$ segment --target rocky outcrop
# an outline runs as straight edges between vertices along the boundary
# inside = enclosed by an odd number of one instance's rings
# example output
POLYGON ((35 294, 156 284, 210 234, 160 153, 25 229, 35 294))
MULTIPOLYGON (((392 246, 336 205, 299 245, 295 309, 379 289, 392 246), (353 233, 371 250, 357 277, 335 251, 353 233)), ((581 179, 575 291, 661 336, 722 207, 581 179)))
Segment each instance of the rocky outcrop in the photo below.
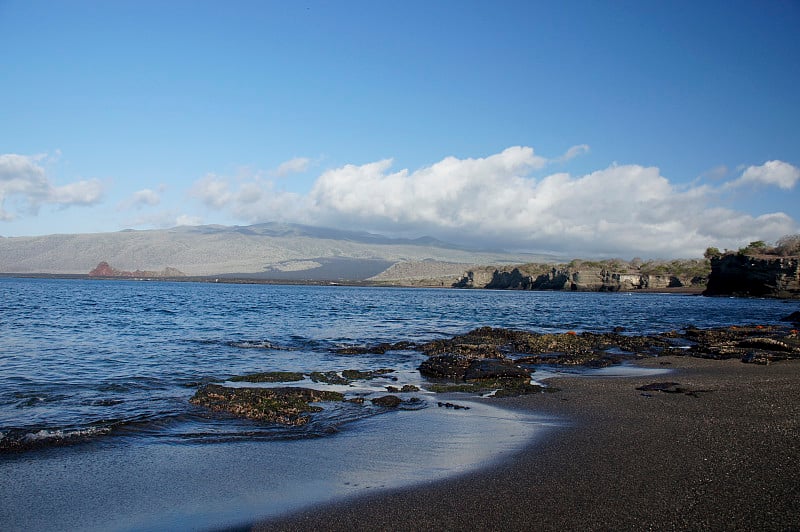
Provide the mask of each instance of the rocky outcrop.
POLYGON ((548 272, 537 274, 525 274, 518 267, 510 271, 495 270, 491 277, 484 272, 467 272, 452 285, 457 288, 476 288, 522 290, 556 290, 579 291, 596 291, 609 292, 688 287, 698 285, 705 280, 697 278, 681 278, 675 275, 659 275, 617 272, 602 268, 573 269, 566 267, 554 267, 548 272))
MULTIPOLYGON (((524 331, 483 327, 449 339, 436 340, 422 346, 422 351, 430 356, 418 369, 425 378, 466 383, 488 381, 494 386, 503 387, 494 381, 524 381, 524 374, 517 370, 532 371, 539 365, 581 366, 593 368, 603 367, 645 357, 668 355, 688 355, 702 358, 721 359, 739 358, 742 362, 765 364, 776 361, 800 358, 800 339, 798 331, 784 326, 753 325, 705 329, 688 328, 682 333, 675 331, 658 335, 633 336, 617 332, 599 333, 570 331, 558 334, 543 334, 524 331)), ((475 386, 462 386, 457 391, 471 391, 475 386)))
POLYGON ((215 384, 207 384, 199 389, 190 400, 191 403, 209 408, 213 411, 224 411, 239 417, 296 426, 305 425, 310 419, 308 413, 321 412, 321 408, 309 403, 321 401, 344 401, 344 395, 333 391, 323 391, 297 387, 265 388, 227 387, 215 384))
POLYGON ((711 271, 705 295, 727 295, 753 297, 800 298, 800 257, 754 256, 741 253, 730 253, 711 259, 711 271))
POLYGON ((479 270, 474 271, 466 271, 461 276, 452 286, 456 288, 484 288, 492 281, 493 276, 490 272, 479 270))
POLYGON ((160 271, 147 271, 139 270, 131 271, 119 270, 112 267, 108 262, 102 261, 94 269, 89 272, 89 277, 114 278, 167 278, 182 277, 186 274, 175 268, 167 267, 160 271))

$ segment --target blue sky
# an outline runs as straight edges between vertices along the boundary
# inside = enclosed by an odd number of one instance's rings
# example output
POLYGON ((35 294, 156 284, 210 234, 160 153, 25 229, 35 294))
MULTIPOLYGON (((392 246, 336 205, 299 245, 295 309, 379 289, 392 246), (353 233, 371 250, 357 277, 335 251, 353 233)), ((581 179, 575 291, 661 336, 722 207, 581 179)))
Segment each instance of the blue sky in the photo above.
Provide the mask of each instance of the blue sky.
POLYGON ((800 3, 788 0, 697 2, 513 2, 332 2, 32 1, 0 0, 0 236, 16 236, 173 227, 180 224, 238 224, 283 221, 372 231, 401 236, 429 235, 464 244, 581 256, 697 257, 708 246, 733 249, 758 238, 769 241, 800 230, 800 36, 800 3))

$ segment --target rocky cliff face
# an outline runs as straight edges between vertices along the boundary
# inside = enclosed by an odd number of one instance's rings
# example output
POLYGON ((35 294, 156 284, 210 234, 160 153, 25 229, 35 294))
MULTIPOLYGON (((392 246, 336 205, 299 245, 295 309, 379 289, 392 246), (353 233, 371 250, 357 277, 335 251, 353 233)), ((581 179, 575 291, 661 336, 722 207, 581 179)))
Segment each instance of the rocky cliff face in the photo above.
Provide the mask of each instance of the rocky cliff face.
POLYGON ((525 274, 518 268, 508 271, 495 270, 491 275, 486 272, 466 272, 453 286, 459 288, 475 288, 532 290, 603 291, 607 292, 688 287, 700 284, 704 280, 683 278, 673 275, 655 275, 613 272, 607 269, 598 269, 592 268, 576 270, 565 268, 553 267, 550 271, 536 275, 525 274))
POLYGON ((752 256, 744 254, 727 254, 711 260, 711 271, 705 295, 729 295, 755 297, 800 298, 800 257, 752 256))

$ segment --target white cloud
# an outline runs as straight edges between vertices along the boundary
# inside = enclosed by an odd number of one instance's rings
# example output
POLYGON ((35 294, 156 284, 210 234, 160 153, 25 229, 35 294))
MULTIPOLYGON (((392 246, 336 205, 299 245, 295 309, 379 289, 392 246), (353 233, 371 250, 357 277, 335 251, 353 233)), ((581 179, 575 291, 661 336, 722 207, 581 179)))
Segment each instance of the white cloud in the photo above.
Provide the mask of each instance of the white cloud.
POLYGON ((161 200, 160 194, 152 189, 143 189, 134 193, 132 197, 132 205, 137 207, 146 206, 155 206, 159 204, 161 200))
POLYGON ((800 178, 800 169, 788 163, 777 160, 771 160, 759 166, 750 166, 744 170, 740 178, 730 183, 728 187, 737 187, 747 185, 773 185, 785 190, 792 189, 800 178))
POLYGON ((291 174, 300 173, 307 171, 310 165, 311 161, 309 158, 301 157, 297 157, 281 163, 272 173, 278 177, 284 177, 291 174))
MULTIPOLYGON (((731 185, 676 185, 660 174, 659 168, 634 165, 616 165, 581 176, 559 173, 538 177, 532 176, 549 162, 527 147, 514 147, 484 158, 468 159, 446 158, 430 166, 415 170, 392 170, 392 160, 383 160, 360 165, 347 165, 322 172, 307 196, 276 191, 272 183, 256 177, 244 181, 210 174, 195 184, 195 194, 211 208, 224 210, 247 222, 278 220, 414 235, 426 234, 457 242, 499 248, 534 251, 552 250, 577 256, 600 255, 665 257, 700 256, 706 247, 735 248, 751 240, 773 240, 798 230, 797 222, 783 212, 753 216, 717 206, 722 193, 731 185)), ((583 147, 566 152, 581 153, 583 147)))
POLYGON ((387 222, 409 226, 421 226, 431 224, 444 227, 470 227, 481 221, 493 206, 510 204, 529 184, 523 177, 532 170, 544 166, 546 159, 536 156, 531 148, 514 147, 506 149, 502 153, 479 159, 458 159, 450 156, 431 166, 412 172, 406 169, 393 173, 387 173, 392 163, 391 159, 359 166, 351 165, 327 171, 320 176, 309 195, 317 215, 335 221, 343 212, 366 222, 387 222))
POLYGON ((99 180, 93 179, 91 180, 84 180, 57 187, 52 187, 48 198, 45 202, 58 204, 63 206, 80 205, 91 205, 96 203, 101 197, 103 193, 103 186, 99 180))
POLYGON ((99 202, 103 194, 103 185, 96 179, 79 181, 59 186, 54 185, 47 176, 44 167, 39 163, 47 157, 43 155, 28 156, 13 154, 2 154, 0 158, 0 220, 10 220, 15 218, 19 212, 9 212, 5 206, 6 201, 12 198, 18 201, 21 205, 25 205, 29 213, 36 213, 41 206, 45 204, 57 205, 64 208, 74 205, 91 205, 99 202))
POLYGON ((184 214, 182 214, 176 218, 175 223, 178 226, 195 226, 200 225, 204 222, 201 217, 184 214))
POLYGON ((229 190, 229 185, 226 179, 215 174, 207 174, 206 176, 195 183, 190 193, 201 200, 205 204, 209 207, 219 209, 226 207, 233 198, 229 190))
POLYGON ((276 190, 273 182, 265 179, 258 175, 247 178, 230 178, 213 174, 208 174, 193 185, 189 194, 199 199, 211 210, 227 210, 239 219, 252 223, 268 220, 299 220, 304 219, 305 202, 301 196, 297 194, 276 190))
POLYGON ((117 208, 121 211, 133 209, 137 209, 137 210, 148 207, 155 207, 161 203, 161 195, 166 188, 166 185, 160 185, 156 191, 148 188, 134 192, 130 197, 119 203, 117 208))
POLYGON ((555 160, 558 162, 566 162, 579 156, 589 152, 591 148, 586 144, 571 146, 563 155, 555 160))

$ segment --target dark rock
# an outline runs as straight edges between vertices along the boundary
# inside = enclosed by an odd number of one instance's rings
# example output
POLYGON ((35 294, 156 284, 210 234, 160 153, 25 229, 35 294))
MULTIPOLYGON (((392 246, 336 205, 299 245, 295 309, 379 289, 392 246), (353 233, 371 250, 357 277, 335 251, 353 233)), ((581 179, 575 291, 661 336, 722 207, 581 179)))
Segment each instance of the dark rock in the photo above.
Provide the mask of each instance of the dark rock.
POLYGON ((395 408, 401 405, 403 401, 398 397, 394 395, 387 395, 385 396, 379 397, 371 399, 371 403, 375 405, 390 408, 395 408))
POLYGON ((471 361, 464 375, 466 382, 483 380, 508 381, 521 380, 526 382, 530 380, 530 376, 529 372, 517 366, 510 361, 497 359, 476 359, 471 361))
MULTIPOLYGON (((700 397, 700 394, 711 392, 713 390, 694 390, 685 388, 680 386, 679 383, 671 382, 657 382, 635 388, 641 391, 657 391, 669 394, 682 394, 696 398, 700 397)), ((651 394, 642 394, 646 396, 651 397, 651 394)))
POLYGON ((656 382, 650 384, 641 386, 636 388, 637 390, 644 391, 663 391, 673 389, 680 383, 672 382, 656 382))
POLYGON ((226 387, 215 384, 207 384, 199 389, 189 401, 193 404, 200 405, 215 411, 226 411, 238 417, 298 426, 306 424, 310 418, 307 413, 320 412, 322 408, 309 403, 320 401, 343 401, 344 397, 341 393, 296 387, 266 388, 238 388, 226 387))
POLYGON ((780 321, 787 322, 795 323, 796 324, 800 324, 800 311, 796 311, 781 319, 780 321))
POLYGON ((289 382, 300 381, 305 378, 303 373, 293 372, 276 371, 272 372, 264 372, 232 377, 228 381, 235 382, 250 382, 254 383, 265 382, 289 382))
POLYGON ((313 372, 308 375, 313 382, 336 385, 347 385, 356 380, 367 380, 383 376, 395 370, 383 368, 381 369, 364 371, 352 369, 343 370, 341 374, 335 371, 319 372, 313 372))
POLYGON ((435 379, 463 380, 470 363, 470 359, 465 356, 461 355, 444 354, 430 357, 419 366, 419 370, 422 376, 435 379))
POLYGON ((545 392, 551 393, 559 390, 556 388, 551 388, 529 383, 517 383, 515 384, 506 386, 496 390, 493 396, 497 398, 508 397, 515 397, 524 395, 537 394, 545 392))
POLYGON ((342 371, 342 377, 349 380, 368 380, 382 376, 393 372, 394 370, 386 368, 382 369, 363 371, 350 369, 342 371))
POLYGON ((310 377, 313 382, 334 385, 346 385, 350 384, 350 380, 338 374, 338 372, 332 371, 326 372, 313 372, 309 374, 310 377))
POLYGON ((456 404, 448 402, 437 402, 437 406, 441 408, 441 407, 453 409, 457 410, 462 409, 467 410, 471 407, 456 404))
POLYGON ((386 386, 387 391, 391 393, 405 393, 418 392, 419 388, 417 386, 408 384, 399 388, 395 386, 386 386))
POLYGON ((391 344, 389 343, 382 343, 371 346, 347 346, 339 348, 334 351, 338 354, 356 355, 367 354, 383 354, 389 351, 397 351, 414 349, 417 346, 413 342, 404 341, 391 344))

